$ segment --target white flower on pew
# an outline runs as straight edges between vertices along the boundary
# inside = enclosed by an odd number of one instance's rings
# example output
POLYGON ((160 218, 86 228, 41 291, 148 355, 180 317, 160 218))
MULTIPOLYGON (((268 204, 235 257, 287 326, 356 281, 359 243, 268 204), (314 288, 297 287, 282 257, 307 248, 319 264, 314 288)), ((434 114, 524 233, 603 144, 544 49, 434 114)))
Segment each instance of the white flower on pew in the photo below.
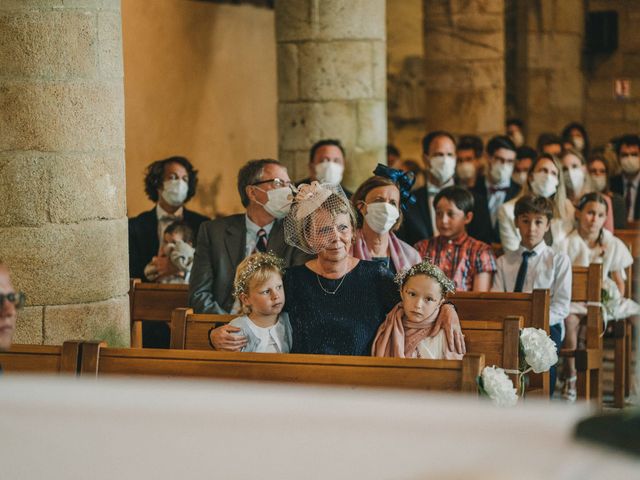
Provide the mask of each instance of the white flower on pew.
POLYGON ((522 373, 526 373, 531 370, 536 373, 542 373, 547 371, 558 362, 558 358, 555 345, 549 336, 543 329, 531 328, 525 328, 521 331, 520 338, 520 345, 521 351, 524 361, 529 368, 524 368, 522 373))
POLYGON ((503 369, 493 366, 488 366, 483 369, 480 377, 477 378, 481 393, 485 394, 492 400, 494 404, 500 407, 508 407, 515 406, 518 400, 518 397, 512 381, 507 375, 503 369))

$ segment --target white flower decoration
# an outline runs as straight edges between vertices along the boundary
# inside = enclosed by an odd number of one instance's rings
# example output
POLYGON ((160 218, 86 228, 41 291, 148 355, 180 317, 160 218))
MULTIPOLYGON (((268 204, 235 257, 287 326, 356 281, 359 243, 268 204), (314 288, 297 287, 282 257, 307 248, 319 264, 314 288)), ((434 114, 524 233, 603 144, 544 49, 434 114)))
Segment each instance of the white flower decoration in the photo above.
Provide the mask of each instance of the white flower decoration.
POLYGON ((524 328, 520 335, 521 347, 524 353, 524 359, 531 369, 536 373, 546 372, 554 365, 558 362, 558 358, 555 344, 544 330, 533 328, 524 328))
POLYGON ((482 387, 494 404, 501 407, 511 407, 517 405, 518 397, 512 381, 507 375, 502 368, 486 366, 483 370, 481 374, 482 387))

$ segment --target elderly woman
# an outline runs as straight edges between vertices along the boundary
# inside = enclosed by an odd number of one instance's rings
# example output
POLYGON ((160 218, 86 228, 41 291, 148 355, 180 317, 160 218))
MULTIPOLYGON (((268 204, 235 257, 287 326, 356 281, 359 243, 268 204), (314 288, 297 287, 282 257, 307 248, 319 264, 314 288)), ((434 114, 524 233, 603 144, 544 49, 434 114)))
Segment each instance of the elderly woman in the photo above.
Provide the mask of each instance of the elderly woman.
POLYGON ((410 192, 414 181, 413 176, 399 170, 392 169, 383 165, 378 165, 373 176, 363 182, 357 190, 351 199, 357 215, 357 229, 353 253, 354 257, 364 260, 374 260, 382 263, 394 273, 407 269, 421 261, 419 253, 411 246, 399 239, 394 233, 400 228, 402 221, 402 211, 408 202, 416 202, 410 192))
MULTIPOLYGON (((292 331, 292 353, 354 355, 369 355, 376 332, 386 315, 400 299, 390 271, 378 263, 360 260, 350 254, 356 223, 354 212, 339 186, 314 182, 310 185, 301 185, 290 212, 285 221, 285 234, 287 243, 317 256, 303 265, 292 267, 286 270, 284 282, 286 301, 285 309, 289 314, 292 331)), ((239 350, 247 340, 232 334, 238 330, 230 326, 224 326, 210 332, 210 340, 215 349, 239 350)), ((439 318, 440 324, 431 334, 436 334, 443 328, 452 349, 464 354, 464 344, 459 324, 445 324, 439 318)))

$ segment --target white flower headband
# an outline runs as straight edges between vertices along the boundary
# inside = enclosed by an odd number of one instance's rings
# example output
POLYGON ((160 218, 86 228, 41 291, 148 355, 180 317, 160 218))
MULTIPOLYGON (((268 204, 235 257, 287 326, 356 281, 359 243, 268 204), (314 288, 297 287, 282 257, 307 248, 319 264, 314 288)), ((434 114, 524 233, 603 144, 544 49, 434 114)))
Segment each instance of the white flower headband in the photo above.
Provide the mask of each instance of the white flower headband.
POLYGON ((248 261, 246 265, 234 283, 234 290, 233 294, 235 298, 238 298, 240 294, 247 293, 250 279, 256 272, 265 267, 275 269, 282 273, 284 266, 284 261, 271 252, 266 253, 256 253, 247 259, 248 261))
POLYGON ((416 275, 423 274, 435 279, 441 285, 444 294, 452 293, 455 292, 455 283, 445 275, 443 271, 429 260, 430 259, 425 258, 420 263, 415 265, 408 269, 398 272, 395 277, 395 282, 401 290, 407 279, 416 275))

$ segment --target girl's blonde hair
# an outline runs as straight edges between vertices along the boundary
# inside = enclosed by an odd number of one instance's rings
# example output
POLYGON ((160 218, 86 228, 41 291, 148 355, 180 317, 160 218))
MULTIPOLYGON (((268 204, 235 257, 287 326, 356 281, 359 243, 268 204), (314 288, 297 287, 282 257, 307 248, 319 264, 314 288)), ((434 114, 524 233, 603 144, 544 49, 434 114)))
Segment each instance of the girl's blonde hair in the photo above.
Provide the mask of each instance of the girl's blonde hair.
POLYGON ((251 282, 261 284, 268 280, 269 276, 275 273, 283 276, 284 261, 278 257, 271 253, 254 253, 242 261, 237 267, 234 280, 234 297, 241 302, 242 313, 250 313, 250 309, 244 305, 240 299, 240 295, 249 293, 249 289, 251 282))
POLYGON ((398 273, 395 278, 395 281, 401 291, 404 286, 411 277, 418 275, 425 275, 437 281, 441 287, 442 295, 444 298, 447 294, 455 292, 455 283, 445 275, 443 271, 439 267, 432 263, 429 259, 425 258, 419 263, 409 268, 398 273))
POLYGON ((562 166, 558 159, 552 154, 543 153, 536 158, 529 169, 527 181, 524 184, 517 198, 518 199, 527 195, 535 195, 530 186, 529 182, 529 178, 533 173, 535 168, 540 161, 545 160, 551 161, 558 171, 558 186, 555 194, 550 198, 554 205, 554 217, 564 219, 572 218, 570 210, 568 206, 569 202, 568 202, 565 184, 564 174, 562 166))

